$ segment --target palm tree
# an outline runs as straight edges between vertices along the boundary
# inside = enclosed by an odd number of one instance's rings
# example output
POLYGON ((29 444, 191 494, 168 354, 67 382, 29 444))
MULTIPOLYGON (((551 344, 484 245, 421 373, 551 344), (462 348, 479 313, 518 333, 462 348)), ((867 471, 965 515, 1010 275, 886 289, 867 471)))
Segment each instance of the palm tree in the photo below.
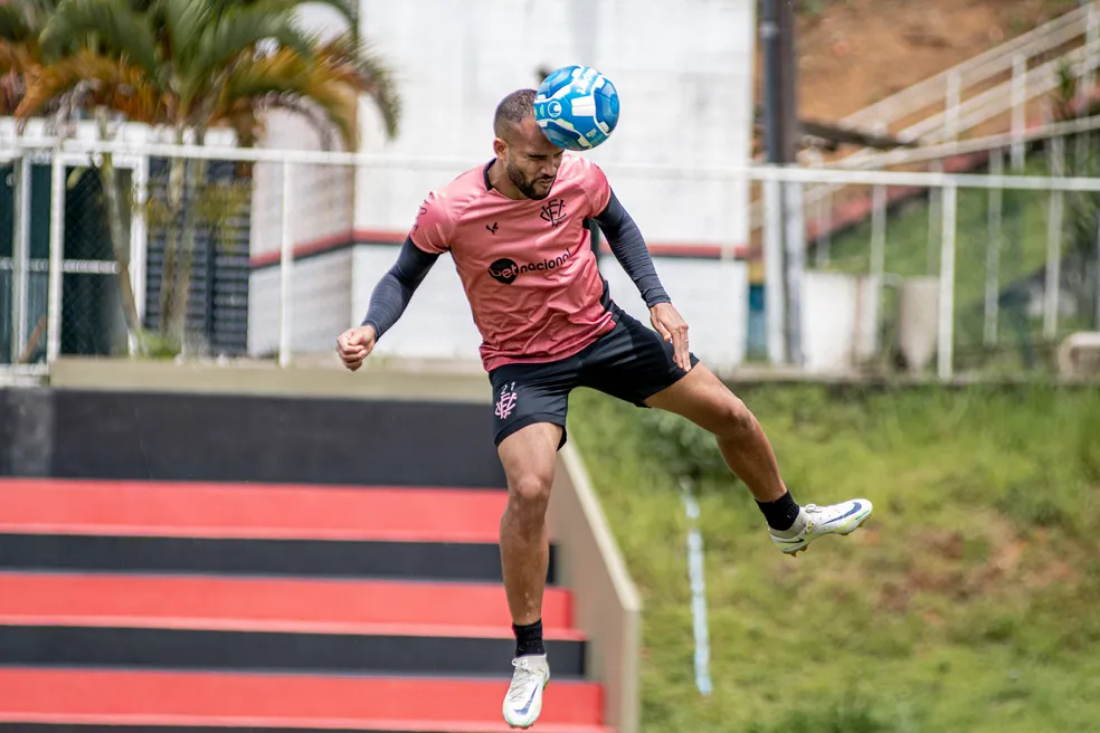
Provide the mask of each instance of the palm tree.
POLYGON ((57 0, 20 0, 20 2, 0 5, 0 116, 11 116, 22 98, 25 89, 24 76, 26 71, 38 65, 40 58, 39 37, 49 17, 56 8, 57 0))
MULTIPOLYGON (((176 142, 183 143, 189 132, 200 146, 211 128, 232 127, 242 145, 253 145, 262 134, 264 112, 278 107, 302 114, 315 124, 328 141, 334 128, 346 150, 358 147, 356 104, 365 93, 380 110, 389 137, 396 136, 401 106, 388 69, 359 37, 358 18, 351 0, 323 0, 346 18, 349 28, 342 36, 326 41, 300 30, 293 16, 304 0, 60 0, 39 38, 43 64, 26 72, 26 93, 15 114, 23 121, 49 104, 95 110, 102 137, 109 137, 109 113, 121 114, 122 118, 172 130, 176 142)), ((188 205, 207 174, 205 162, 172 158, 166 205, 180 227, 170 226, 161 291, 160 331, 182 338, 196 227, 196 206, 188 205), (176 263, 176 250, 181 250, 182 262, 176 263)), ((108 200, 108 217, 125 290, 129 285, 120 203, 111 156, 105 155, 100 169, 108 200)), ((122 294, 132 334, 137 328, 135 310, 131 316, 132 292, 122 294)))

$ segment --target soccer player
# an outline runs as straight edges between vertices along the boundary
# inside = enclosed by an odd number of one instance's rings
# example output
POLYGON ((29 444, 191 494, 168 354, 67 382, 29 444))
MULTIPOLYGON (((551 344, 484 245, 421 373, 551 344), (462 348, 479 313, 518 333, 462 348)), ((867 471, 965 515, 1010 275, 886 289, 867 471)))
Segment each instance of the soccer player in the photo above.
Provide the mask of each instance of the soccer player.
POLYGON ((503 704, 504 719, 513 727, 527 728, 537 720, 550 673, 542 638, 541 609, 549 552, 545 517, 557 453, 566 440, 567 401, 572 388, 585 385, 643 408, 658 408, 681 415, 714 434, 724 460, 754 495, 773 541, 783 553, 795 554, 826 534, 850 534, 871 515, 872 503, 860 498, 829 506, 798 505, 784 485, 772 447, 753 414, 689 349, 688 329, 659 280, 642 236, 599 167, 582 156, 567 156, 544 136, 534 118, 532 90, 520 90, 506 96, 495 109, 493 159, 466 172, 426 197, 394 265, 374 288, 364 321, 337 337, 337 351, 347 369, 356 371, 383 335, 397 322, 423 278, 443 251, 451 253, 482 339, 480 354, 493 389, 495 442, 507 479, 509 497, 499 530, 503 577, 516 643, 513 677, 503 704), (595 219, 618 261, 631 278, 650 310, 651 330, 618 307, 598 270, 586 223, 595 219))

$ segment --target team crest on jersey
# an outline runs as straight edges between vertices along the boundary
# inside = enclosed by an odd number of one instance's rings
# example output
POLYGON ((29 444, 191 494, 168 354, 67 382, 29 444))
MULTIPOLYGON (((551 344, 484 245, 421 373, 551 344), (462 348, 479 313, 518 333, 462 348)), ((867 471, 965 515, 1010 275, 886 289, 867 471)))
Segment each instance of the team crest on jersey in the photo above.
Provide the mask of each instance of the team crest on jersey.
POLYGON ((566 215, 564 199, 557 198, 550 201, 541 208, 541 218, 556 227, 563 221, 566 215))

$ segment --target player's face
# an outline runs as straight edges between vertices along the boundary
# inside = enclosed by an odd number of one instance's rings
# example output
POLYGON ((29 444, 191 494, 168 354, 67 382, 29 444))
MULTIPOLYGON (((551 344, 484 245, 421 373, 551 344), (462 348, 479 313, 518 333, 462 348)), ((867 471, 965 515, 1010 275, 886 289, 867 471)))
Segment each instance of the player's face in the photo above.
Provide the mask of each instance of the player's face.
POLYGON ((562 161, 563 150, 552 143, 542 133, 532 115, 518 125, 510 141, 505 143, 502 158, 507 176, 525 196, 531 199, 541 200, 548 196, 562 161))

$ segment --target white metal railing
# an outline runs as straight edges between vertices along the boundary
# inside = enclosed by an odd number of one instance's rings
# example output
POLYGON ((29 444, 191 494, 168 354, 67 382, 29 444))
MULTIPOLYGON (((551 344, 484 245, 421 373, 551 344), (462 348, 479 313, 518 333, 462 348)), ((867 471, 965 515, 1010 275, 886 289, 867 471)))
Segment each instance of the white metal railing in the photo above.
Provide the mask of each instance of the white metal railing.
POLYGON ((856 126, 889 124, 946 100, 950 78, 956 77, 964 88, 1012 70, 1017 57, 1031 58, 1062 46, 1087 32, 1089 13, 1095 9, 1096 3, 1089 3, 1066 13, 1043 25, 924 80, 843 118, 841 123, 856 126))
MULTIPOLYGON (((604 164, 608 177, 657 177, 665 180, 688 179, 739 183, 758 181, 767 184, 783 183, 927 188, 942 191, 940 258, 940 282, 938 372, 943 379, 951 378, 954 371, 954 322, 955 234, 959 188, 1044 192, 1050 196, 1052 215, 1058 216, 1058 201, 1065 192, 1100 192, 1100 178, 873 170, 865 171, 839 168, 783 167, 747 164, 743 166, 674 168, 652 164, 604 164)), ((352 166, 364 169, 409 169, 443 171, 461 170, 481 161, 358 153, 334 153, 300 150, 246 149, 124 142, 63 141, 46 139, 26 143, 23 150, 42 149, 51 152, 54 201, 65 201, 64 165, 76 157, 111 152, 138 161, 152 156, 166 158, 183 157, 276 164, 281 168, 283 186, 278 194, 284 226, 279 241, 278 363, 288 365, 294 347, 289 330, 295 306, 291 297, 298 275, 288 223, 299 212, 287 183, 298 166, 352 166)), ((48 332, 51 343, 46 364, 57 358, 61 307, 62 273, 92 269, 98 272, 114 271, 109 264, 84 264, 66 261, 63 255, 63 209, 55 205, 51 214, 49 263, 48 332)), ((1053 337, 1057 323, 1058 278, 1052 275, 1047 284, 1044 334, 1053 337)), ((1060 262, 1062 246, 1060 229, 1052 225, 1048 243, 1048 263, 1060 262)), ((881 249, 872 253, 871 276, 882 278, 881 249)), ((776 241, 772 227, 784 225, 770 220, 765 240, 776 241)), ((876 230, 878 240, 886 235, 876 230)))
MULTIPOLYGON (((1100 4, 1093 2, 1064 14, 1044 25, 842 119, 842 124, 867 127, 880 132, 889 131, 898 122, 933 107, 937 110, 893 133, 899 140, 922 143, 922 148, 890 151, 861 148, 838 160, 828 163, 830 167, 868 169, 932 160, 945 156, 928 157, 924 150, 927 145, 955 141, 959 136, 1011 111, 1009 127, 1012 135, 1014 168, 1022 164, 1023 142, 1028 137, 1025 112, 1027 105, 1057 88, 1060 64, 1069 62, 1079 79, 1089 78, 1100 66, 1100 4), (1029 69, 1029 61, 1061 49, 1066 51, 1060 56, 1029 69), (967 98, 967 90, 974 87, 988 87, 967 98), (1000 79, 1006 74, 1012 74, 1007 80, 1000 79)), ((804 193, 804 205, 820 209, 841 187, 830 185, 810 187, 804 193)), ((750 206, 750 228, 755 230, 763 226, 764 202, 756 199, 750 206)), ((804 164, 814 166, 824 163, 807 160, 804 164)), ((971 147, 972 153, 992 149, 971 147)))

